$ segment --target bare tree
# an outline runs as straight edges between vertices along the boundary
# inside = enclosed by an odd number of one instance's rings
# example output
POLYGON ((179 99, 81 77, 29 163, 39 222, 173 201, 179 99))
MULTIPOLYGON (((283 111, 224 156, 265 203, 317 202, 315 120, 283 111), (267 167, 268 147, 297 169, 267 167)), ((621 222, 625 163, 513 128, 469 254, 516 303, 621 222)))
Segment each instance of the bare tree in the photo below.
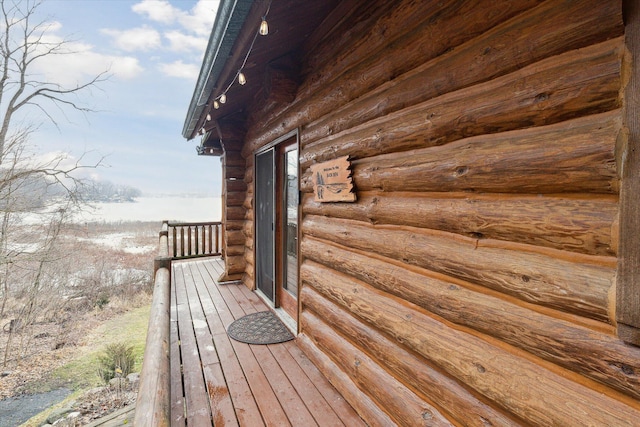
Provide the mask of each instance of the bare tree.
POLYGON ((55 82, 41 81, 30 73, 36 63, 51 55, 70 55, 76 52, 68 48, 71 40, 65 39, 61 41, 49 42, 46 35, 52 24, 46 21, 34 21, 37 8, 41 5, 41 1, 21 0, 0 0, 1 19, 2 19, 0 38, 0 108, 2 108, 2 123, 0 129, 0 153, 4 153, 4 148, 16 113, 27 107, 33 107, 39 110, 54 123, 57 123, 49 108, 53 106, 59 109, 71 108, 86 113, 93 110, 77 103, 74 99, 74 95, 91 88, 108 77, 106 71, 83 83, 70 87, 64 87, 55 82))
MULTIPOLYGON (((20 297, 20 307, 14 313, 16 324, 27 325, 39 316, 38 311, 51 302, 44 292, 50 291, 55 281, 48 272, 57 270, 51 267, 67 254, 57 249, 60 229, 71 213, 82 205, 82 182, 77 173, 80 169, 97 167, 102 160, 90 165, 84 164, 83 158, 72 161, 67 155, 59 154, 47 160, 39 159, 32 147, 31 140, 41 124, 38 120, 49 121, 58 126, 55 118, 70 111, 85 113, 94 111, 78 102, 79 96, 108 78, 106 71, 70 87, 44 79, 34 71, 41 62, 54 55, 73 55, 71 39, 56 40, 48 36, 52 23, 37 18, 37 11, 42 2, 35 0, 0 0, 0 296, 0 319, 5 313, 7 301, 11 293, 20 297), (26 233, 25 217, 40 215, 32 224, 39 226, 37 244, 25 245, 21 238, 21 233, 26 233)), ((5 364, 9 356, 8 342, 4 357, 5 364)))

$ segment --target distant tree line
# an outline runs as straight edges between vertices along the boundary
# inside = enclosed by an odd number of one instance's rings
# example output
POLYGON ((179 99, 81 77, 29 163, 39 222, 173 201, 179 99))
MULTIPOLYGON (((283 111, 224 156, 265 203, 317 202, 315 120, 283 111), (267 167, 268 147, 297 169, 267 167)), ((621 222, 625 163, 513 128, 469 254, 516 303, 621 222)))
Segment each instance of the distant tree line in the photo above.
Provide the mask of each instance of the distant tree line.
MULTIPOLYGON (((50 205, 50 204, 68 196, 69 190, 65 183, 49 179, 46 175, 36 174, 25 174, 18 186, 14 180, 11 190, 11 197, 6 197, 4 186, 0 182, 0 211, 27 212, 33 212, 50 205)), ((75 198, 82 202, 134 202, 136 198, 141 196, 141 191, 137 188, 128 185, 118 184, 104 180, 83 179, 75 182, 75 198)), ((4 175, 0 166, 0 177, 4 175)))
POLYGON ((102 201, 105 202, 133 202, 137 197, 141 196, 141 191, 137 188, 127 185, 119 184, 115 184, 109 181, 99 181, 91 180, 84 183, 81 190, 81 194, 84 200, 90 202, 102 201))

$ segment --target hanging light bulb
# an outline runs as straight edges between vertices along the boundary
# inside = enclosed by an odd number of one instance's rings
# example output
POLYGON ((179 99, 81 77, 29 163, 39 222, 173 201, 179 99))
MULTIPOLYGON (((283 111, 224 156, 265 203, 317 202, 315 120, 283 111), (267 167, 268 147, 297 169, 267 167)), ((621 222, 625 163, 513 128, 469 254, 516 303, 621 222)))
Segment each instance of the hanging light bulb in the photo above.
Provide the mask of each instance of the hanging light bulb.
POLYGON ((209 112, 206 117, 206 119, 207 121, 211 121, 211 116, 209 112))
POLYGON ((246 79, 245 75, 241 72, 239 72, 238 77, 238 81, 240 85, 242 85, 246 84, 246 79))
POLYGON ((214 101, 213 105, 214 107, 214 109, 219 109, 220 105, 218 101, 216 101, 218 100, 214 101))
POLYGON ((223 93, 219 98, 219 102, 222 104, 226 103, 226 94, 223 93))
POLYGON ((263 17, 259 28, 259 34, 265 36, 263 35, 267 35, 269 30, 268 28, 268 24, 266 20, 266 17, 263 17))

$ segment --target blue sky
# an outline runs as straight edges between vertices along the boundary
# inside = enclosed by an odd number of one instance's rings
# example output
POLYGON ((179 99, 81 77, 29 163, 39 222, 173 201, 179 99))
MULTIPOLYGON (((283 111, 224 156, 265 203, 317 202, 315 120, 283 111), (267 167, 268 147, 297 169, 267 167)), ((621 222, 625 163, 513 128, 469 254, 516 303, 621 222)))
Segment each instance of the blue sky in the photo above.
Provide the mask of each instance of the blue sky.
POLYGON ((145 194, 220 194, 220 162, 217 157, 196 156, 197 140, 187 141, 180 135, 218 5, 218 0, 45 0, 37 10, 37 18, 51 22, 47 36, 54 40, 65 37, 74 41, 68 46, 76 53, 43 59, 35 70, 49 79, 68 86, 84 82, 107 68, 112 76, 96 88, 83 93, 75 100, 98 111, 84 115, 74 111, 65 111, 66 119, 56 115, 58 127, 38 116, 39 112, 32 109, 33 119, 43 123, 32 139, 40 153, 64 151, 76 159, 86 152, 86 163, 103 155, 108 166, 89 171, 94 178, 137 187, 145 194))

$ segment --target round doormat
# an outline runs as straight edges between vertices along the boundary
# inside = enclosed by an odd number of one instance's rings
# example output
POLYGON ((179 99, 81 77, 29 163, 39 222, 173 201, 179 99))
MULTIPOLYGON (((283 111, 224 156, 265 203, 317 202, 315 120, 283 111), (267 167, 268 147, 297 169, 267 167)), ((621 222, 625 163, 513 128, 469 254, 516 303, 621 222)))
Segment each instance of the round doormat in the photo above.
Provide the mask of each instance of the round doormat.
POLYGON ((274 344, 291 340, 295 337, 278 318, 270 311, 264 311, 246 315, 236 320, 230 324, 227 330, 228 335, 235 340, 250 344, 274 344))

